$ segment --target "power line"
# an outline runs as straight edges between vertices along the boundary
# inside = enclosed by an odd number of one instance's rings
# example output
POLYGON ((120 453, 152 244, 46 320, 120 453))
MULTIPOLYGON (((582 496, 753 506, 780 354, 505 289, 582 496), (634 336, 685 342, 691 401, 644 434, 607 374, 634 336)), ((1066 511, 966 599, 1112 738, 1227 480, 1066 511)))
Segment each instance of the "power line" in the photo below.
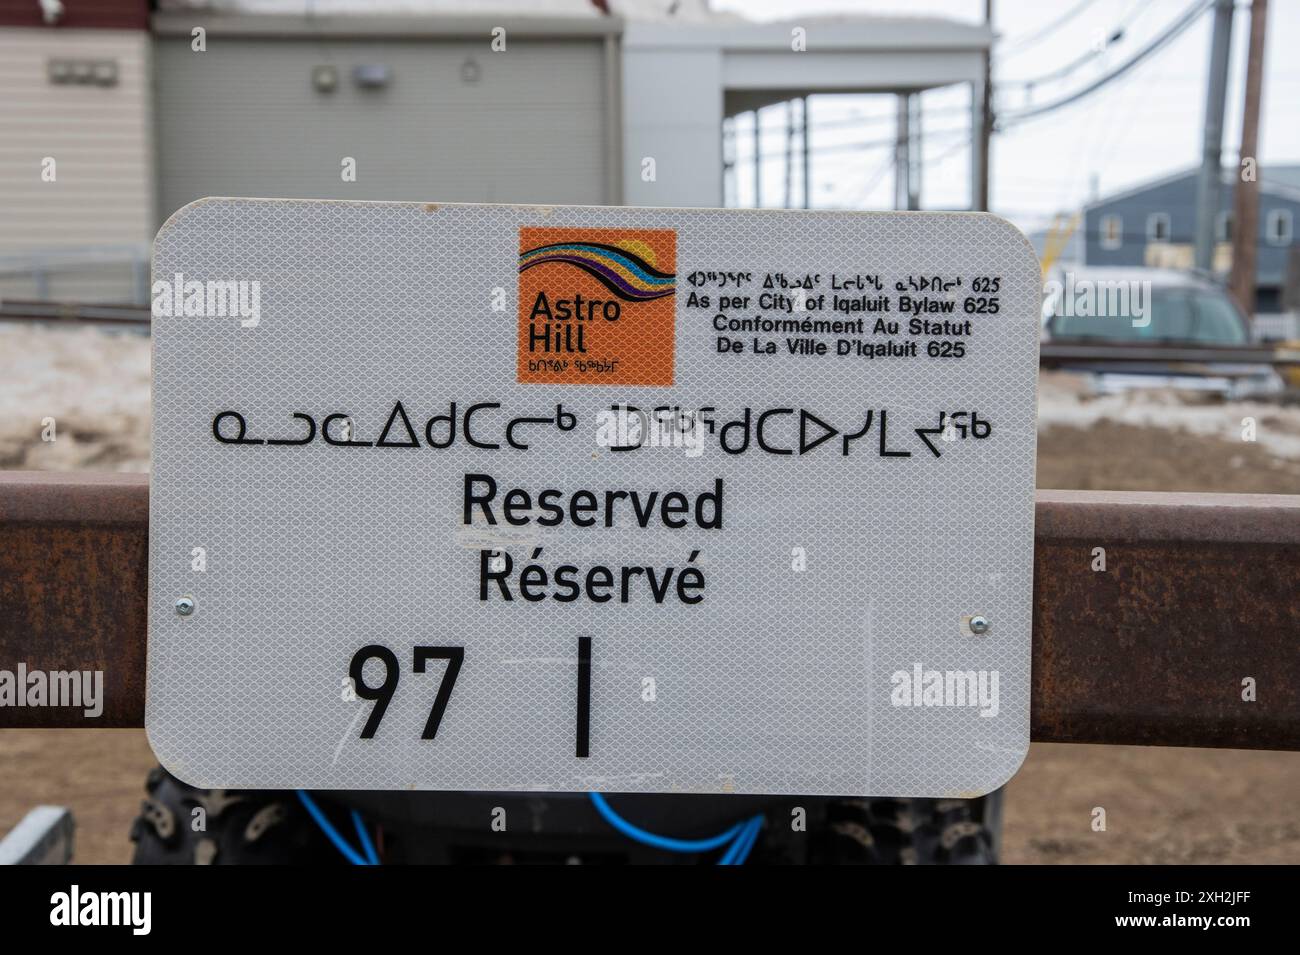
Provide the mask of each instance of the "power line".
POLYGON ((1006 124, 1013 124, 1043 115, 1069 105, 1099 89, 1128 72, 1149 56, 1160 50, 1190 27, 1198 17, 1213 5, 1214 0, 1197 0, 1163 32, 1141 50, 1114 70, 1100 77, 1076 92, 1055 101, 1036 107, 1031 107, 1005 117, 1006 124))
POLYGON ((1008 55, 1013 51, 1021 50, 1037 42, 1053 32, 1074 18, 1096 2, 1096 0, 1082 0, 1056 20, 1030 34, 1007 41, 1008 46, 999 52, 1003 55, 1008 55))
MULTIPOLYGON (((825 129, 850 127, 886 123, 897 123, 897 115, 892 112, 878 114, 837 117, 833 119, 816 120, 810 124, 810 129, 814 131, 825 129)), ((939 116, 958 115, 970 116, 972 112, 970 105, 939 106, 924 110, 924 118, 928 119, 939 116)), ((779 132, 784 133, 784 126, 769 124, 762 131, 775 135, 779 132)), ((893 96, 895 94, 880 94, 865 93, 856 95, 866 96, 883 95, 893 96)), ((733 114, 733 119, 742 114, 733 114)), ((754 111, 747 109, 746 113, 754 111)), ((779 105, 778 103, 768 105, 779 105)))
POLYGON ((853 197, 838 204, 840 208, 854 209, 860 206, 881 182, 888 171, 895 166, 895 157, 891 154, 886 154, 884 160, 873 174, 869 176, 862 187, 857 191, 853 197))
POLYGON ((999 81, 998 86, 1010 85, 1031 88, 1035 86, 1056 81, 1072 73, 1079 67, 1108 51, 1114 45, 1122 41, 1129 27, 1146 11, 1147 7, 1143 0, 1138 0, 1135 4, 1107 36, 1104 45, 1099 48, 1094 48, 1062 67, 1038 77, 1027 79, 1012 79, 999 81))
MULTIPOLYGON (((897 122, 897 116, 892 113, 883 113, 874 115, 853 117, 843 117, 815 122, 810 126, 813 130, 834 128, 887 122, 892 123, 897 122)), ((924 111, 924 118, 928 119, 936 116, 953 115, 961 114, 967 116, 971 115, 972 111, 969 105, 930 108, 924 111)))
MULTIPOLYGON (((887 155, 884 162, 868 179, 863 187, 859 189, 851 199, 839 203, 835 208, 848 209, 857 209, 882 181, 886 173, 896 164, 893 155, 887 155)), ((931 169, 957 152, 970 146, 972 140, 968 132, 937 155, 922 158, 931 169)))
POLYGON ((1093 60, 1104 53, 1109 47, 1122 40, 1124 34, 1122 28, 1112 33, 1107 39, 1104 47, 1091 49, 1081 56, 1053 72, 1029 79, 1014 79, 1000 80, 996 85, 1000 87, 1013 86, 1031 89, 1036 86, 1052 82, 1065 77, 1072 73, 1081 66, 1093 60))
MULTIPOLYGON (((861 141, 852 141, 812 147, 811 152, 816 156, 836 153, 857 151, 885 147, 898 147, 904 140, 897 136, 893 137, 861 141)), ((932 130, 924 130, 923 137, 927 140, 938 137, 957 135, 969 138, 970 132, 966 127, 932 130)), ((738 155, 730 164, 739 165, 752 163, 755 157, 753 151, 743 155, 738 155)), ((784 159, 785 153, 783 151, 761 152, 758 158, 764 160, 784 159)))

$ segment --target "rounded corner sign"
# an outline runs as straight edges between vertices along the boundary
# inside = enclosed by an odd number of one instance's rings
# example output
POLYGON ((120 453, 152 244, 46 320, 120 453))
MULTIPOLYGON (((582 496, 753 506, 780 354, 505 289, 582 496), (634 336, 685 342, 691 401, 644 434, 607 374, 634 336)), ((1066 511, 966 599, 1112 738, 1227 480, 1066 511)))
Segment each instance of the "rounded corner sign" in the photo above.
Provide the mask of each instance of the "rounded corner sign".
POLYGON ((1028 746, 1039 274, 1023 237, 992 216, 206 199, 159 233, 154 256, 154 466, 151 499, 147 730, 159 759, 195 784, 219 787, 697 792, 962 796, 994 790, 1018 770, 1028 746))

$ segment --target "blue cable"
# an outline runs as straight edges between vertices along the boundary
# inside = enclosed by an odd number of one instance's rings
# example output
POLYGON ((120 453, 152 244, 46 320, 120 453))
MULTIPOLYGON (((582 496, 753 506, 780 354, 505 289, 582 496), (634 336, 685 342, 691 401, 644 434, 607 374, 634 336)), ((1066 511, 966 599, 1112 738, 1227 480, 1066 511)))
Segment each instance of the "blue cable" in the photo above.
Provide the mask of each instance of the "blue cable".
POLYGON ((298 797, 320 829, 343 855, 354 865, 367 865, 372 864, 360 855, 342 837, 328 820, 312 798, 305 790, 298 789, 297 793, 298 797))
POLYGON ((755 823, 752 833, 746 844, 740 853, 736 862, 737 865, 743 865, 748 859, 755 844, 763 828, 763 819, 758 819, 755 823))
POLYGON ((369 864, 376 866, 380 864, 379 858, 360 814, 356 809, 351 809, 351 816, 369 864))
POLYGON ((695 853, 711 851, 737 839, 744 831, 747 823, 738 823, 720 835, 708 839, 692 840, 684 840, 656 835, 631 824, 616 813, 601 794, 593 791, 588 794, 591 801, 600 814, 612 827, 633 840, 652 847, 669 851, 684 853, 695 853))
MULTIPOLYGON (((739 865, 746 861, 762 827, 763 817, 757 816, 735 825, 718 836, 697 840, 684 840, 656 835, 629 823, 616 813, 600 793, 592 792, 588 796, 603 818, 615 829, 634 840, 653 847, 676 852, 691 853, 711 851, 729 843, 727 851, 719 861, 719 865, 739 865)), ((359 813, 353 808, 351 816, 365 853, 364 858, 341 836, 306 790, 297 790, 298 797, 320 829, 341 853, 354 865, 379 865, 379 859, 359 813)))
POLYGON ((735 865, 743 865, 749 856, 760 832, 763 824, 763 817, 759 816, 751 820, 749 829, 737 839, 736 853, 730 864, 735 865))
POLYGON ((730 845, 725 853, 717 860, 716 864, 720 866, 728 866, 733 865, 736 856, 752 824, 752 820, 747 820, 743 823, 741 832, 730 845))
POLYGON ((757 816, 745 821, 743 830, 718 862, 717 865, 741 865, 747 857, 763 821, 763 816, 757 816))

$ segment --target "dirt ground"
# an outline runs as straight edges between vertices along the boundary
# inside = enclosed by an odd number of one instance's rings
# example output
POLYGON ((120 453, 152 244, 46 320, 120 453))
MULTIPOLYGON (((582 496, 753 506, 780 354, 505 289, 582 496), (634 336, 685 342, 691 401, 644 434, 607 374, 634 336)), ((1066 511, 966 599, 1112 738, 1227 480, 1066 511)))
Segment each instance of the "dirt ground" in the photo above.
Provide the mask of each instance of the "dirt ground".
MULTIPOLYGON (((1004 825, 1004 863, 1300 863, 1300 814, 1295 801, 1300 788, 1300 753, 1052 744, 1034 744, 1024 767, 1008 787, 1004 825), (1106 831, 1093 831, 1094 808, 1106 809, 1106 831)), ((70 807, 77 822, 76 861, 82 863, 126 863, 133 849, 127 835, 143 794, 143 780, 154 761, 143 731, 134 730, 0 730, 0 833, 9 830, 34 804, 51 803, 70 807)))
MULTIPOLYGON (((1035 744, 1020 774, 1008 785, 1003 860, 1010 863, 1300 863, 1300 753, 1035 744), (1106 831, 1093 831, 1094 809, 1105 809, 1106 831)), ((1197 406, 1175 398, 1079 400, 1070 381, 1048 375, 1040 387, 1039 486, 1045 488, 1300 493, 1300 408, 1273 406, 1197 406), (1242 441, 1238 428, 1245 415, 1257 419, 1258 441, 1242 441)), ((148 462, 148 340, 139 336, 105 336, 86 330, 46 334, 0 329, 0 468, 145 470, 148 462), (71 441, 44 446, 33 440, 45 415, 55 416, 71 441)), ((144 775, 154 762, 143 731, 135 730, 0 730, 0 834, 9 830, 27 809, 44 802, 70 806, 78 822, 76 862, 121 863, 130 860, 129 827, 142 799, 144 775)))
POLYGON ((1024 767, 1008 786, 1005 809, 1003 862, 1010 863, 1215 864, 1294 864, 1300 861, 1300 815, 1295 798, 1300 789, 1300 753, 1034 743, 1024 767), (1093 832, 1092 823, 1095 808, 1105 809, 1105 832, 1093 832))
POLYGON ((1151 429, 1101 420, 1089 428, 1055 427, 1039 432, 1037 484, 1040 488, 1104 490, 1300 494, 1300 460, 1277 457, 1261 444, 1204 437, 1176 431, 1151 429))
POLYGON ((0 833, 9 831, 28 810, 41 803, 65 806, 71 810, 76 824, 74 862, 90 864, 129 863, 133 846, 128 837, 131 823, 143 799, 145 774, 156 763, 143 730, 114 729, 20 730, 0 730, 0 833))

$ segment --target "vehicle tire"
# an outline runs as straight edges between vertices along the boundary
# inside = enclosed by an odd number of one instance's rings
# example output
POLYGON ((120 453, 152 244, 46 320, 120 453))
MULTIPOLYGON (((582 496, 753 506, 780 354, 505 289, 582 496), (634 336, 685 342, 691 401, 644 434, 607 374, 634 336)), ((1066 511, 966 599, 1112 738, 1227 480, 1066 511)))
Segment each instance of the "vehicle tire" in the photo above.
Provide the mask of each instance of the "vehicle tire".
POLYGON ((130 837, 136 846, 132 862, 138 865, 208 865, 337 864, 342 858, 319 831, 292 791, 203 790, 188 786, 159 766, 149 772, 146 784, 147 798, 142 802, 140 815, 133 822, 130 837), (205 816, 203 831, 194 831, 195 809, 203 809, 205 816))
POLYGON ((852 799, 828 800, 825 809, 825 820, 810 845, 809 864, 883 865, 908 864, 953 865, 996 865, 1002 790, 980 799, 852 799))

